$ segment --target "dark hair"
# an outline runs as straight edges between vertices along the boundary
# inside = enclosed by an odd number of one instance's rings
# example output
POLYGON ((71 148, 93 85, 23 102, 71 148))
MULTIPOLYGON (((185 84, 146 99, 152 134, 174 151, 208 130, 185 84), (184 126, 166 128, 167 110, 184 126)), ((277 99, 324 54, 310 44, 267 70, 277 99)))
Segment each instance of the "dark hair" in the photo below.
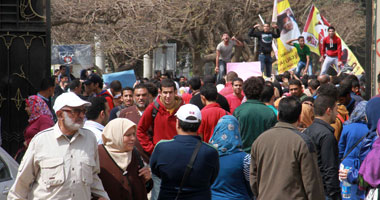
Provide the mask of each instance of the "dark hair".
POLYGON ((176 86, 174 82, 174 81, 168 78, 169 79, 163 79, 160 84, 160 89, 162 92, 162 88, 165 87, 173 87, 175 92, 177 89, 176 90, 176 86))
POLYGON ((158 94, 158 89, 155 84, 151 82, 148 82, 143 84, 145 85, 147 89, 149 94, 150 94, 154 97, 156 97, 158 94))
POLYGON ((333 26, 329 26, 328 29, 328 31, 331 29, 335 31, 335 28, 333 26))
POLYGON ((122 86, 120 81, 119 80, 115 80, 110 83, 110 88, 111 88, 116 92, 120 92, 122 90, 122 86))
POLYGON ((249 77, 243 84, 243 89, 245 96, 246 94, 247 99, 259 99, 264 85, 264 81, 261 79, 257 77, 249 77))
POLYGON ((380 72, 377 76, 377 82, 380 83, 380 72))
POLYGON ((217 89, 215 85, 211 83, 206 83, 208 84, 203 85, 200 90, 200 94, 205 97, 208 101, 216 101, 217 97, 218 94, 217 89))
POLYGON ((343 83, 339 85, 338 90, 338 95, 336 96, 341 97, 345 97, 350 94, 350 93, 352 90, 351 84, 347 83, 343 83))
POLYGON ((226 76, 227 82, 230 82, 239 76, 238 75, 236 72, 232 71, 228 72, 226 76))
POLYGON ((320 86, 320 82, 316 79, 311 79, 309 83, 308 82, 308 86, 312 89, 315 90, 320 86))
POLYGON ((280 83, 281 82, 275 81, 273 82, 273 86, 277 88, 279 92, 280 96, 282 96, 283 92, 282 87, 280 83))
POLYGON ((87 78, 87 74, 86 76, 87 70, 86 69, 82 69, 80 72, 80 79, 82 80, 86 80, 87 78))
POLYGON ((142 89, 147 89, 147 87, 145 83, 140 83, 136 85, 135 84, 134 90, 144 88, 142 89))
POLYGON ((242 79, 238 77, 234 79, 233 78, 232 84, 232 86, 234 82, 237 81, 244 83, 242 82, 244 82, 243 79, 242 79))
MULTIPOLYGON (((179 119, 178 118, 179 123, 179 127, 185 132, 197 132, 198 129, 201 123, 200 122, 198 123, 191 123, 185 122, 179 119)), ((192 116, 190 116, 186 119, 193 120, 196 118, 192 116)))
POLYGON ((52 87, 55 87, 55 79, 52 77, 46 77, 42 79, 40 86, 40 91, 43 91, 48 89, 52 87))
POLYGON ((101 111, 105 111, 106 107, 105 105, 107 102, 105 98, 103 97, 94 97, 89 100, 91 102, 91 106, 90 106, 87 108, 86 117, 88 120, 96 120, 98 117, 101 111))
POLYGON ((303 39, 305 38, 303 36, 299 36, 298 39, 298 40, 303 39))
POLYGON ((275 81, 280 82, 282 82, 283 75, 281 74, 279 75, 275 75, 275 81))
POLYGON ((204 84, 209 83, 215 84, 215 76, 211 75, 205 75, 203 78, 203 82, 204 84))
POLYGON ((359 87, 360 87, 360 84, 358 80, 353 80, 351 83, 352 88, 359 87))
POLYGON ((328 108, 334 108, 334 107, 336 103, 336 99, 334 99, 334 97, 326 95, 319 95, 314 102, 314 112, 316 116, 323 116, 328 108))
POLYGON ((72 81, 69 86, 70 91, 72 91, 76 88, 80 86, 80 80, 77 78, 73 80, 72 81))
POLYGON ((66 77, 67 78, 69 77, 65 74, 62 74, 60 77, 62 81, 62 78, 66 77))
POLYGON ((304 99, 300 102, 303 103, 307 101, 311 101, 310 102, 314 103, 315 99, 312 97, 310 96, 308 96, 304 98, 302 98, 304 99))
MULTIPOLYGON (((223 78, 219 79, 217 82, 217 84, 221 84, 225 85, 226 83, 225 79, 223 78)), ((379 75, 380 75, 380 74, 379 73, 379 75)))
POLYGON ((191 78, 189 81, 189 85, 190 85, 192 90, 196 90, 200 89, 201 85, 201 81, 199 77, 196 76, 196 77, 191 78))
POLYGON ((302 87, 302 83, 298 80, 296 79, 292 79, 289 81, 289 85, 296 85, 300 87, 301 89, 302 87))
POLYGON ((289 71, 285 71, 282 76, 282 78, 287 78, 289 81, 291 76, 289 71))
POLYGON ((325 83, 327 84, 322 84, 317 91, 317 94, 320 95, 324 95, 333 97, 336 101, 337 97, 337 93, 338 93, 337 89, 334 84, 329 83, 325 83))
POLYGON ((332 76, 331 79, 331 83, 335 85, 339 84, 340 80, 340 78, 339 77, 335 75, 336 76, 332 76))
POLYGON ((309 79, 317 79, 317 75, 313 74, 309 76, 309 79))
POLYGON ((274 87, 273 85, 265 84, 262 91, 260 98, 260 102, 261 101, 265 103, 270 101, 274 94, 274 87))
POLYGON ((282 98, 279 103, 278 111, 278 115, 279 121, 289 123, 294 123, 298 120, 302 110, 302 105, 299 100, 295 97, 294 96, 290 96, 288 97, 282 98))
POLYGON ((60 65, 59 68, 60 70, 65 69, 66 69, 66 65, 60 65))
POLYGON ((301 81, 305 88, 309 87, 308 86, 308 84, 309 76, 306 74, 302 76, 301 81))
POLYGON ((132 91, 132 94, 134 92, 134 88, 128 87, 124 87, 121 92, 123 93, 125 91, 129 91, 127 90, 132 91))

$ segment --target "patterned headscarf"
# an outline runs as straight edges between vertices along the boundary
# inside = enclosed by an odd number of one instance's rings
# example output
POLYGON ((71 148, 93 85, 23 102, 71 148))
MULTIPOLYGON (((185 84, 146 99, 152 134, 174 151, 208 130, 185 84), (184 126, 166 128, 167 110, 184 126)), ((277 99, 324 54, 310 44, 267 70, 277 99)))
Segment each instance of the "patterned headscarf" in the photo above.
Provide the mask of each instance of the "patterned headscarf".
POLYGON ((221 118, 220 119, 214 130, 213 136, 210 139, 209 143, 216 147, 220 156, 227 155, 229 155, 243 151, 242 150, 242 143, 239 129, 239 125, 238 121, 234 116, 230 115, 226 115, 221 118))
POLYGON ((36 95, 31 95, 33 96, 29 96, 28 99, 25 100, 26 104, 26 106, 29 106, 30 108, 30 113, 31 111, 28 121, 29 123, 37 119, 42 115, 48 115, 53 121, 53 117, 51 112, 48 106, 42 98, 36 95))
POLYGON ((366 123, 366 106, 368 102, 366 101, 360 101, 356 106, 354 110, 351 114, 349 118, 345 123, 344 121, 344 125, 347 125, 353 123, 366 123))

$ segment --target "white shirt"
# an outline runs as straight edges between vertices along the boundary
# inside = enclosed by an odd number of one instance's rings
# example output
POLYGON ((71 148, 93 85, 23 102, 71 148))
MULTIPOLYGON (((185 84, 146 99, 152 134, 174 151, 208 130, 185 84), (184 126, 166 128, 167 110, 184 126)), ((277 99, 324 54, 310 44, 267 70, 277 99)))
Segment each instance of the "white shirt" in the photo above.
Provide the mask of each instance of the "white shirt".
POLYGON ((103 144, 102 138, 102 134, 104 127, 103 125, 94 121, 90 120, 86 120, 86 121, 83 128, 90 130, 95 136, 98 144, 103 144))
POLYGON ((19 199, 60 199, 87 200, 91 199, 91 194, 100 197, 109 198, 103 187, 102 183, 98 176, 100 171, 99 162, 98 150, 95 136, 85 129, 79 129, 70 140, 63 134, 59 128, 58 123, 55 126, 40 132, 33 138, 27 150, 19 167, 17 177, 8 195, 8 200, 19 199))

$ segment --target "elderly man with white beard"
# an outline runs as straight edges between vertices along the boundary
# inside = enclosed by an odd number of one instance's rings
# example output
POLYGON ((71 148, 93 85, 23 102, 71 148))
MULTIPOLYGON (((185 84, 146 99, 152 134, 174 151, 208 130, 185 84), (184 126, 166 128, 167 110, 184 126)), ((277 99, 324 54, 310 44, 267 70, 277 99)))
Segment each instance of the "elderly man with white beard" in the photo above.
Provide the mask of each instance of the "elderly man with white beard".
POLYGON ((76 94, 69 92, 58 96, 53 107, 56 113, 58 120, 54 127, 42 131, 33 138, 27 150, 19 167, 17 178, 8 195, 8 199, 69 199, 88 200, 94 197, 103 200, 109 198, 103 187, 102 183, 98 176, 100 171, 99 164, 99 159, 95 135, 83 128, 86 107, 92 104, 79 98, 76 94))

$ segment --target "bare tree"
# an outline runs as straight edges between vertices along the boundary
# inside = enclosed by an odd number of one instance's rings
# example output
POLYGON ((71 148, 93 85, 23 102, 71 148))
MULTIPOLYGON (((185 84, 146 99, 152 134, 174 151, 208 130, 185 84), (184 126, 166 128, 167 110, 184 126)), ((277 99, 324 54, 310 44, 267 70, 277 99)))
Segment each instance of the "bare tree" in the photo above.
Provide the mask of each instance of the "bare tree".
MULTIPOLYGON (((192 56, 193 70, 194 74, 201 74, 205 62, 215 62, 215 49, 220 40, 222 33, 227 32, 243 41, 246 45, 240 48, 236 48, 233 60, 238 61, 244 60, 249 61, 254 59, 254 55, 249 45, 250 41, 247 35, 248 29, 259 22, 258 14, 262 15, 268 22, 271 18, 273 2, 266 0, 238 0, 234 1, 222 0, 173 0, 169 1, 161 0, 117 0, 113 1, 101 0, 52 0, 52 38, 56 44, 82 43, 93 44, 95 34, 102 42, 102 49, 116 67, 123 64, 133 63, 142 58, 143 54, 149 53, 160 44, 170 41, 176 42, 180 52, 184 50, 189 51, 192 56)), ((342 3, 338 0, 322 0, 316 5, 324 16, 334 25, 348 45, 355 45, 359 46, 364 36, 365 16, 354 8, 361 6, 357 3, 342 3), (353 17, 358 22, 356 26, 351 26, 353 17), (332 6, 334 6, 334 12, 330 12, 332 6)), ((292 9, 296 16, 299 27, 303 27, 312 1, 295 0, 290 2, 292 9)))

